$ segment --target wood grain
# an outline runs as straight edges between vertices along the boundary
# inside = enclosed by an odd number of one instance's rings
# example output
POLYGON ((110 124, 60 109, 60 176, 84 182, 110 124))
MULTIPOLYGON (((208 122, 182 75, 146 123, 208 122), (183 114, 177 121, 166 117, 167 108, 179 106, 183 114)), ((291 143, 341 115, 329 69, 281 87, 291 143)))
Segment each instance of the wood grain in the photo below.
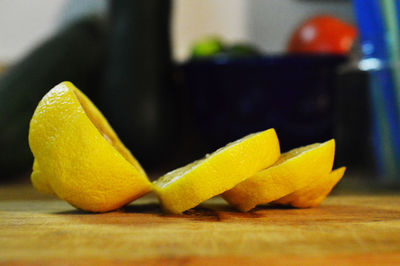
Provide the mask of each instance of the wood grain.
POLYGON ((356 265, 361 264, 379 265, 400 263, 400 195, 341 195, 331 196, 318 208, 300 210, 294 209, 278 209, 264 206, 248 213, 239 213, 232 209, 220 198, 213 199, 183 215, 166 215, 162 213, 154 196, 146 197, 118 211, 102 214, 91 214, 79 211, 60 200, 37 193, 28 185, 8 185, 0 188, 0 264, 24 264, 123 265, 131 262, 140 265, 238 265, 271 264, 278 265, 299 264, 356 265))

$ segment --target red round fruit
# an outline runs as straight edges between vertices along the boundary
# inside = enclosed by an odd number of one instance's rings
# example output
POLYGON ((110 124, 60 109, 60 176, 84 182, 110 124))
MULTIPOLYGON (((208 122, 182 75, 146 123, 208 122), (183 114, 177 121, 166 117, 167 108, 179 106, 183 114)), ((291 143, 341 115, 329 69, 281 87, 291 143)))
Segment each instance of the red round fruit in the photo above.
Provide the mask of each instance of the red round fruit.
POLYGON ((288 45, 288 53, 318 53, 341 54, 345 54, 349 52, 357 34, 355 27, 334 17, 326 15, 319 15, 321 16, 316 16, 309 19, 303 23, 296 29, 291 38, 288 45))

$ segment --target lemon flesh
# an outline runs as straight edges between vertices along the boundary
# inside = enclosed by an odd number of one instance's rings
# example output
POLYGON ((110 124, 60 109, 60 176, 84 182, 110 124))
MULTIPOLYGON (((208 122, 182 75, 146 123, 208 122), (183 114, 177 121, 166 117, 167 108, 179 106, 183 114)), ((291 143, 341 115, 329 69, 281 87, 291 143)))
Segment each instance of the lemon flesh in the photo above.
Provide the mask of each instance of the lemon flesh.
POLYGON ((308 208, 315 207, 321 204, 322 202, 327 196, 331 191, 335 185, 339 182, 345 173, 346 167, 342 167, 333 171, 329 174, 317 180, 309 185, 290 194, 272 203, 279 205, 283 205, 290 206, 298 208, 308 208))
POLYGON ((260 204, 266 204, 278 199, 306 186, 315 180, 328 175, 332 168, 334 158, 335 146, 335 142, 333 139, 322 144, 318 143, 298 148, 283 154, 278 161, 268 168, 259 172, 253 176, 240 183, 232 189, 223 193, 222 197, 233 206, 242 211, 248 211, 260 204))
POLYGON ((35 158, 31 180, 35 188, 46 193, 54 194, 76 207, 87 211, 102 212, 113 210, 122 206, 150 191, 152 186, 140 164, 124 146, 104 117, 91 101, 70 82, 62 82, 47 93, 38 105, 30 122, 29 137, 29 145, 35 158))
POLYGON ((280 150, 278 138, 274 129, 270 129, 262 132, 249 135, 243 138, 231 143, 200 160, 194 162, 166 174, 154 182, 154 189, 161 202, 163 209, 168 212, 177 214, 194 207, 204 201, 225 191, 230 189, 242 181, 274 163, 280 157, 280 150))

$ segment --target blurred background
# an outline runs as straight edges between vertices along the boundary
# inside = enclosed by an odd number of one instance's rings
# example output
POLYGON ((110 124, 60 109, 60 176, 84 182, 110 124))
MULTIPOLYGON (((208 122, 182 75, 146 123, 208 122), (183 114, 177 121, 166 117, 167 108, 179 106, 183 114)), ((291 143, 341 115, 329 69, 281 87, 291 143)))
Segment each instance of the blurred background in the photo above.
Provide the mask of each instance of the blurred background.
POLYGON ((47 91, 62 81, 69 80, 90 97, 108 119, 125 144, 148 171, 159 173, 181 166, 249 133, 273 127, 277 130, 283 152, 299 146, 335 138, 337 142, 336 166, 347 165, 349 175, 378 180, 391 184, 399 181, 400 149, 399 119, 400 111, 400 78, 397 70, 400 44, 397 15, 398 1, 364 1, 294 0, 267 1, 255 0, 176 0, 172 1, 84 0, 0 0, 0 161, 2 181, 12 181, 27 177, 33 160, 27 141, 29 121, 37 104, 47 91))
MULTIPOLYGON (((251 43, 264 51, 273 52, 285 52, 287 42, 294 29, 301 21, 317 14, 330 14, 354 24, 354 18, 351 1, 345 0, 334 1, 306 0, 285 0, 276 2, 255 0, 248 1, 242 0, 230 0, 228 6, 225 1, 201 0, 186 1, 182 0, 175 0, 171 11, 172 15, 171 37, 173 44, 172 51, 175 59, 181 61, 188 59, 191 46, 200 39, 210 36, 218 36, 229 42, 244 41, 251 43)), ((109 6, 109 2, 105 0, 95 1, 86 0, 80 1, 58 0, 39 0, 32 3, 22 0, 0 0, 1 24, 0 60, 4 63, 12 63, 20 59, 40 43, 50 37, 64 25, 69 23, 87 13, 105 14, 109 6)))

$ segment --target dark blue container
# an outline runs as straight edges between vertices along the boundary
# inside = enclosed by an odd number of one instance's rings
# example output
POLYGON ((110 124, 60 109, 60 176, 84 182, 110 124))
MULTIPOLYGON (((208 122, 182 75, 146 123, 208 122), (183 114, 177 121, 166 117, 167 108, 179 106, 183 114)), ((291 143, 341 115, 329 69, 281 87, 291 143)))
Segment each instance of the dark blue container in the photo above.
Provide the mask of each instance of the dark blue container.
POLYGON ((265 57, 242 59, 233 59, 219 58, 201 61, 191 61, 183 65, 184 86, 188 91, 196 122, 199 131, 213 150, 231 141, 250 133, 272 128, 276 129, 283 151, 299 146, 326 140, 333 137, 334 101, 335 75, 338 65, 345 61, 345 57, 335 56, 269 56, 265 57))

